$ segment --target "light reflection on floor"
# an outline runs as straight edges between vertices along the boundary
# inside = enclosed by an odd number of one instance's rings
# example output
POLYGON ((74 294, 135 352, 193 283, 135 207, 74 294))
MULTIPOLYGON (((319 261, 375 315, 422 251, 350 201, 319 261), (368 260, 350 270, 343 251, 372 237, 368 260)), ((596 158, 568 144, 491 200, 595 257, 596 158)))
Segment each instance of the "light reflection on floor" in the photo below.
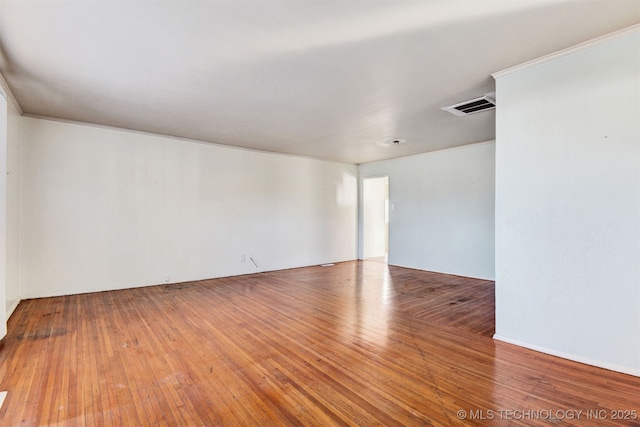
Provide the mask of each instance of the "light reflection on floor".
POLYGON ((364 340, 370 343, 382 346, 387 346, 389 334, 389 326, 395 309, 391 305, 393 297, 393 281, 386 264, 368 260, 362 263, 357 264, 355 277, 357 281, 355 285, 353 298, 345 303, 345 323, 343 324, 344 332, 350 332, 348 336, 353 336, 355 341, 364 340))

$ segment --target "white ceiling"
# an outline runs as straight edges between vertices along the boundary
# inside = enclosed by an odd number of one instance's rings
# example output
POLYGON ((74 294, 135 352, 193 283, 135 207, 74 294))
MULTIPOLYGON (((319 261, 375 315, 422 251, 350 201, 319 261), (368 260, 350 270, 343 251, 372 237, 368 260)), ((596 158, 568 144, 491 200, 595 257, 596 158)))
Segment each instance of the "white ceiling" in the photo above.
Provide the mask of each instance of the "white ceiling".
POLYGON ((525 0, 323 1, 14 1, 0 0, 0 70, 25 114, 108 125, 223 144, 356 163, 391 158, 494 139, 494 111, 459 118, 439 109, 495 90, 492 73, 640 22, 640 0, 525 0), (397 147, 386 142, 400 137, 408 142, 397 147))

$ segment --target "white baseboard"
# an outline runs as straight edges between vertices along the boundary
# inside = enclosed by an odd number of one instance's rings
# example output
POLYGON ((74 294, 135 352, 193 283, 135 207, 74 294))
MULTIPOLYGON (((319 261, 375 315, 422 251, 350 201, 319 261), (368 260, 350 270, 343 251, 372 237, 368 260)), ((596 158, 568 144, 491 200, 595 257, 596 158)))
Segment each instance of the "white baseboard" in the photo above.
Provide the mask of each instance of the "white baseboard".
POLYGON ((496 334, 492 337, 496 340, 501 341, 554 356, 609 370, 626 374, 638 377, 640 377, 640 369, 636 369, 624 366, 621 366, 587 358, 573 354, 555 350, 540 346, 505 337, 496 334))
POLYGON ((21 300, 17 300, 12 306, 7 309, 6 315, 6 319, 8 322, 8 320, 13 313, 17 307, 21 300))

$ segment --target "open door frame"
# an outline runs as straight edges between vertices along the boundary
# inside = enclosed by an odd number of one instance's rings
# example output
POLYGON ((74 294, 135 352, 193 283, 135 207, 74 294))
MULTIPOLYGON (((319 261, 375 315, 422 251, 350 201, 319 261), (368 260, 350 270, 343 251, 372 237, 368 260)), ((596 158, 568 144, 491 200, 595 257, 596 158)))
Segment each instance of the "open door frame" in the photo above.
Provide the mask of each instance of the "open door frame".
POLYGON ((373 258, 386 260, 388 253, 389 229, 389 176, 379 176, 377 177, 365 177, 362 179, 361 216, 361 259, 368 259, 373 258))

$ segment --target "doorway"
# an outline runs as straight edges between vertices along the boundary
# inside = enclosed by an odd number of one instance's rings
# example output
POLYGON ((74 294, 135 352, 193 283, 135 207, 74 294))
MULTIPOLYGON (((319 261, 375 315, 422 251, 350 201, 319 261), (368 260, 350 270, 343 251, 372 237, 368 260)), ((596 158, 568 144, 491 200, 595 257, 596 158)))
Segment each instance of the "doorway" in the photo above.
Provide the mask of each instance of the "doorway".
POLYGON ((384 177, 363 178, 363 259, 387 262, 388 258, 389 213, 389 180, 388 175, 384 177))

